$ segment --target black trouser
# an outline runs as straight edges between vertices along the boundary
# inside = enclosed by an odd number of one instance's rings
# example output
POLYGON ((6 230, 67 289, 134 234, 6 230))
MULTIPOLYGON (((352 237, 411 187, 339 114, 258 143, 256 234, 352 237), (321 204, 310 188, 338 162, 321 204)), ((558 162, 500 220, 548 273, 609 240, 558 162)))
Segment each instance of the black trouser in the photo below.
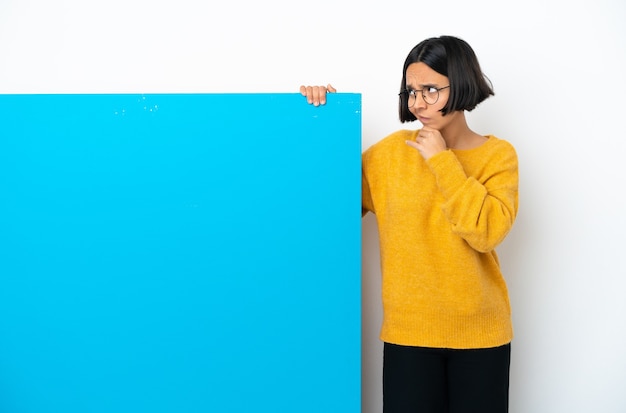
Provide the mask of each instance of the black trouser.
POLYGON ((383 394, 384 413, 508 413, 510 344, 495 348, 462 350, 410 347, 384 343, 383 394))

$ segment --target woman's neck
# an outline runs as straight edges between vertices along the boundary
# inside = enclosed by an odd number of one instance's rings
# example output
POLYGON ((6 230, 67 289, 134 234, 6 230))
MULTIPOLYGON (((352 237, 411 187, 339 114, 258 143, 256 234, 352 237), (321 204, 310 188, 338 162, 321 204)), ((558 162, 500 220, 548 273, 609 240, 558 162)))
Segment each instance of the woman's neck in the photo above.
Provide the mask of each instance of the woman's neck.
POLYGON ((448 115, 453 117, 446 127, 440 131, 445 141, 448 148, 453 149, 472 149, 481 145, 487 140, 487 138, 476 133, 470 129, 466 121, 465 114, 462 110, 448 115))

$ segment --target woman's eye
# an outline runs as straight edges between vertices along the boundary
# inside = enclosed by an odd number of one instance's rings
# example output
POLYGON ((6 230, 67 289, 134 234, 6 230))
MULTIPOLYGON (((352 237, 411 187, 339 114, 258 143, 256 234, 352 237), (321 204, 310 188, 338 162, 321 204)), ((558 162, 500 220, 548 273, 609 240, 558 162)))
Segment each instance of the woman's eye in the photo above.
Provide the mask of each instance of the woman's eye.
POLYGON ((431 86, 426 88, 426 92, 430 94, 433 94, 437 92, 437 89, 435 87, 431 86))

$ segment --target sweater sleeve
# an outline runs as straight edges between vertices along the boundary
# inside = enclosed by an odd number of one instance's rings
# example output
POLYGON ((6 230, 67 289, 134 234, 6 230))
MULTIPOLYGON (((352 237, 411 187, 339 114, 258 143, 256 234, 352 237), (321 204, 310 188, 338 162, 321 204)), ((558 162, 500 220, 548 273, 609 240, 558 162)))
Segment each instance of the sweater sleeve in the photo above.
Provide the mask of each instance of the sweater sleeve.
POLYGON ((518 164, 516 154, 512 146, 506 145, 482 161, 484 165, 475 176, 468 176, 462 165, 454 153, 448 150, 431 157, 427 162, 437 181, 438 187, 444 199, 442 209, 455 234, 463 238, 471 247, 480 252, 489 252, 502 242, 512 227, 517 214, 518 202, 518 164))
POLYGON ((362 202, 362 217, 369 211, 374 212, 374 208, 369 184, 365 171, 368 160, 368 151, 362 155, 362 188, 361 192, 362 202))

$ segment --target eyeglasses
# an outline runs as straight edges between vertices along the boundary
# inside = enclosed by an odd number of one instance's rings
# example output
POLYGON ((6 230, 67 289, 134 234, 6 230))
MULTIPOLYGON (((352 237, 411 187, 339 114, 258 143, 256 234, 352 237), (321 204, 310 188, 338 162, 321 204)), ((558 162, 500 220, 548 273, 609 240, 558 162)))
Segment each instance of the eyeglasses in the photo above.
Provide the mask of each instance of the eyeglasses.
POLYGON ((420 92, 426 104, 431 105, 435 104, 439 98, 439 91, 450 87, 450 85, 439 88, 432 86, 425 87, 420 90, 405 90, 400 93, 400 95, 405 94, 407 98, 408 107, 410 108, 414 106, 417 99, 418 92, 420 92))

